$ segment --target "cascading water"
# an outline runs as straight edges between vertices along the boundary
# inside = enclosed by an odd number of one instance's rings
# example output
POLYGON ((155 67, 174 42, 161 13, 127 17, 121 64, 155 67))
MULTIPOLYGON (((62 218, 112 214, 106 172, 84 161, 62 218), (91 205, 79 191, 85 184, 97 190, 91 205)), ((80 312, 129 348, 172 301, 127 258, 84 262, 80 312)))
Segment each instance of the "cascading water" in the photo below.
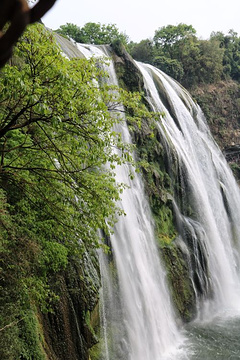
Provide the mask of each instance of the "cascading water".
POLYGON ((144 77, 148 99, 154 110, 164 112, 164 116, 159 127, 163 139, 168 152, 177 154, 179 170, 180 184, 182 188, 181 199, 175 199, 175 209, 179 232, 189 247, 189 237, 190 239, 195 263, 194 265, 195 279, 193 279, 199 300, 199 292, 205 292, 204 300, 199 303, 199 310, 202 318, 209 318, 219 313, 228 312, 239 313, 240 307, 239 253, 240 235, 240 195, 238 187, 228 166, 220 151, 214 142, 206 125, 202 112, 186 92, 172 79, 157 69, 149 65, 137 63, 144 77), (182 204, 185 196, 186 201, 191 207, 191 215, 188 215, 182 204), (205 259, 199 264, 199 252, 205 259), (159 94, 163 94, 165 105, 160 98, 159 94))
MULTIPOLYGON (((239 278, 240 258, 240 195, 239 190, 223 156, 213 140, 200 110, 183 88, 163 73, 150 65, 135 63, 143 75, 147 100, 155 111, 165 112, 158 124, 160 134, 169 162, 169 173, 173 178, 173 184, 178 182, 172 202, 175 214, 175 220, 180 239, 179 243, 183 248, 188 259, 189 269, 197 303, 197 321, 187 327, 188 341, 177 329, 175 317, 165 279, 166 276, 160 261, 154 239, 153 226, 149 206, 145 198, 141 179, 138 174, 133 181, 129 179, 129 166, 116 166, 116 180, 129 186, 123 193, 121 205, 127 215, 119 219, 114 234, 111 238, 112 259, 100 253, 100 262, 102 278, 102 309, 101 309, 104 349, 98 360, 159 360, 170 359, 174 360, 205 359, 235 360, 240 358, 240 349, 237 334, 240 328, 240 282, 239 278), (186 345, 181 348, 184 338, 186 345)), ((108 55, 106 47, 84 46, 78 45, 78 49, 85 57, 108 55)), ((125 142, 130 143, 131 139, 125 122, 117 131, 120 131, 125 142)), ((107 69, 110 76, 109 81, 116 86, 117 82, 112 61, 107 69)), ((67 53, 76 55, 76 49, 70 48, 67 53)))
MULTIPOLYGON (((168 290, 165 281, 165 273, 160 262, 157 248, 155 244, 154 233, 150 210, 144 195, 143 184, 138 173, 132 181, 128 175, 132 170, 130 165, 116 166, 116 181, 128 185, 127 189, 123 192, 120 205, 127 216, 119 218, 111 238, 111 245, 117 269, 117 275, 114 282, 118 281, 119 295, 114 289, 112 275, 107 269, 106 262, 101 254, 101 265, 103 281, 103 319, 105 335, 105 344, 108 343, 104 359, 109 360, 121 359, 128 360, 153 360, 171 359, 175 351, 179 351, 179 346, 183 340, 183 336, 178 332, 168 290)), ((98 48, 91 46, 85 48, 81 46, 81 50, 85 55, 108 56, 106 48, 102 47, 105 53, 98 48)), ((125 143, 132 143, 126 122, 122 122, 115 130, 121 133, 122 139, 125 143)), ((109 75, 109 83, 117 86, 117 79, 112 61, 106 69, 109 75)))

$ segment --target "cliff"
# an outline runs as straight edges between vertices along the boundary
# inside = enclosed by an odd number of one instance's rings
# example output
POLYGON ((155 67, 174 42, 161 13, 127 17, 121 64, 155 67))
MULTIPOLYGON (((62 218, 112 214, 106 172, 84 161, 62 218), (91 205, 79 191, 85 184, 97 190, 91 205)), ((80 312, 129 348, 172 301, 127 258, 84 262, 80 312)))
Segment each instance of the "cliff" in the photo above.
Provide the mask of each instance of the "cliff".
POLYGON ((238 181, 239 181, 240 177, 239 147, 240 141, 240 90, 239 83, 232 80, 223 81, 213 84, 204 85, 197 87, 192 91, 192 95, 201 107, 205 115, 213 136, 216 141, 223 152, 233 171, 238 181))
MULTIPOLYGON (((12 267, 8 264, 9 250, 4 253, 4 261, 2 281, 1 286, 5 288, 0 304, 3 313, 4 309, 10 314, 7 330, 2 338, 2 359, 14 359, 15 353, 11 348, 6 346, 13 338, 13 345, 24 349, 21 359, 48 360, 89 360, 89 349, 92 348, 91 359, 98 360, 98 345, 94 347, 99 341, 99 291, 101 284, 98 260, 95 250, 85 249, 84 253, 80 259, 74 256, 69 258, 67 266, 62 270, 48 273, 48 283, 50 291, 54 292, 57 296, 50 309, 42 309, 33 303, 27 304, 23 318, 15 314, 14 301, 22 301, 17 296, 17 279, 12 267), (11 322, 12 317, 18 319, 11 322)), ((165 264, 168 277, 168 281, 179 320, 185 322, 191 321, 196 316, 196 296, 204 297, 209 287, 207 276, 201 282, 198 276, 198 265, 208 273, 207 257, 202 244, 196 244, 200 260, 198 264, 194 257, 194 246, 192 234, 185 229, 182 233, 179 229, 173 198, 173 194, 184 195, 178 181, 181 176, 177 162, 174 155, 170 163, 163 139, 152 119, 142 117, 140 126, 128 119, 133 142, 136 147, 136 155, 139 167, 143 175, 146 193, 149 200, 155 224, 155 231, 160 255, 165 264), (194 284, 191 277, 194 273, 194 284), (185 242, 181 239, 185 236, 185 242)), ((228 81, 195 89, 192 94, 203 110, 214 137, 230 162, 236 175, 240 174, 239 152, 240 136, 239 126, 240 96, 240 91, 237 83, 228 81)), ((143 77, 132 58, 118 42, 107 48, 112 55, 120 86, 131 91, 137 91, 147 95, 143 83, 143 77)), ((38 259, 35 255, 41 251, 31 241, 25 243, 24 236, 21 240, 21 250, 19 244, 14 249, 11 256, 18 252, 19 259, 16 263, 21 267, 28 261, 27 270, 30 274, 33 268, 37 268, 38 259)), ((68 46, 68 57, 82 56, 75 45, 57 36, 64 52, 68 46)), ((10 231, 11 226, 6 223, 7 210, 3 208, 1 222, 3 230, 10 231)), ((166 106, 171 114, 175 117, 167 95, 160 89, 166 106)), ((192 207, 186 204, 184 199, 183 206, 188 216, 193 212, 192 207)), ((152 109, 147 99, 143 97, 143 106, 152 109)), ((8 239, 16 239, 16 233, 8 235, 8 239)), ((15 193, 12 202, 20 195, 15 193)), ((16 186, 12 189, 17 193, 16 186)), ((0 326, 2 332, 4 327, 0 326)))

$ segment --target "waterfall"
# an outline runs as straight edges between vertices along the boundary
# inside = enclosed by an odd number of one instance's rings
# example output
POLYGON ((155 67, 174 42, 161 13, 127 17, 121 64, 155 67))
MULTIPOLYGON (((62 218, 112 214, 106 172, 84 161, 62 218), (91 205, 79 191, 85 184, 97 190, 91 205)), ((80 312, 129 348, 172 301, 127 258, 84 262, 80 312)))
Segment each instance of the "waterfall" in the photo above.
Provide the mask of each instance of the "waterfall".
MULTIPOLYGON (((221 152, 212 137, 200 108, 180 85, 168 76, 152 66, 136 62, 136 66, 143 75, 146 99, 153 111, 161 112, 157 126, 168 161, 169 174, 172 179, 173 192, 171 195, 176 227, 178 234, 178 245, 186 255, 189 273, 196 299, 197 319, 202 321, 211 320, 219 316, 223 318, 240 314, 240 191, 221 152)), ((99 253, 102 280, 101 307, 103 349, 100 360, 176 360, 192 358, 190 353, 183 344, 189 343, 179 330, 166 279, 166 274, 158 254, 154 236, 154 226, 148 202, 145 196, 141 176, 137 173, 132 181, 128 174, 133 170, 126 164, 120 166, 116 165, 116 181, 129 185, 122 193, 120 206, 126 215, 119 218, 110 240, 111 256, 99 253)), ((102 57, 109 56, 107 47, 77 44, 76 48, 65 49, 65 40, 61 40, 63 49, 68 56, 102 57)), ((109 66, 105 68, 109 75, 108 81, 114 85, 118 85, 113 63, 110 59, 109 66)), ((126 143, 131 143, 131 138, 125 121, 117 129, 126 143)))
POLYGON ((194 276, 192 280, 195 286, 199 310, 198 316, 206 319, 221 313, 239 313, 240 308, 239 255, 240 233, 240 196, 239 189, 223 156, 212 138, 200 108, 196 105, 185 90, 171 78, 157 69, 149 65, 138 63, 137 65, 143 74, 148 101, 155 111, 160 111, 165 114, 159 124, 159 129, 165 147, 168 154, 177 157, 180 186, 182 190, 179 199, 176 195, 174 203, 179 232, 186 244, 192 248, 193 256, 192 264, 194 276), (190 216, 184 206, 184 202, 191 206, 190 216), (205 259, 200 262, 200 255, 205 259), (159 94, 162 94, 163 101, 159 94))
MULTIPOLYGON (((180 353, 180 345, 184 339, 177 327, 168 289, 166 285, 166 275, 160 261, 154 235, 154 229, 149 206, 144 194, 143 184, 139 174, 135 174, 134 179, 130 179, 129 173, 134 171, 129 164, 115 166, 116 181, 128 185, 121 197, 121 201, 119 205, 124 211, 126 215, 119 218, 110 240, 113 253, 113 259, 117 269, 116 275, 112 268, 109 272, 108 260, 101 253, 100 258, 103 289, 102 321, 106 348, 103 360, 155 360, 172 359, 176 352, 180 353)), ((79 48, 86 57, 93 56, 109 56, 106 47, 85 46, 77 44, 79 48)), ((121 133, 122 139, 125 143, 131 143, 131 139, 126 122, 124 120, 115 130, 121 133)), ((113 63, 111 60, 109 64, 105 69, 109 75, 108 82, 112 85, 118 85, 113 63)))

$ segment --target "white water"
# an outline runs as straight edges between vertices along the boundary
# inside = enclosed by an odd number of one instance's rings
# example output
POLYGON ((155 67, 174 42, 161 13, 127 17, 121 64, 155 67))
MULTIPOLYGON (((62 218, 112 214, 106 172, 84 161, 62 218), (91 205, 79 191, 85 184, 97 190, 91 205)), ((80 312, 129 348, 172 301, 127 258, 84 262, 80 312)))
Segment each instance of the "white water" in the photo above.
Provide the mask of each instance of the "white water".
MULTIPOLYGON (((103 291, 102 314, 103 331, 105 347, 100 360, 128 360, 203 359, 213 359, 240 358, 240 350, 230 345, 232 336, 240 327, 232 326, 232 334, 222 343, 221 337, 224 331, 218 331, 219 318, 231 317, 238 324, 240 309, 239 259, 240 247, 240 197, 237 185, 221 153, 211 137, 200 109, 180 86, 166 75, 151 66, 138 63, 137 65, 143 74, 149 102, 156 111, 165 111, 165 116, 158 125, 169 157, 178 158, 180 183, 182 190, 182 197, 174 200, 176 215, 180 228, 186 228, 191 237, 194 251, 195 269, 205 296, 201 296, 194 283, 198 300, 198 318, 205 322, 212 321, 209 326, 190 325, 188 347, 185 355, 181 355, 181 346, 183 339, 177 328, 174 314, 165 280, 165 273, 157 254, 149 206, 145 198, 142 182, 138 175, 131 182, 128 175, 130 170, 127 166, 117 167, 117 181, 127 183, 130 188, 123 192, 121 205, 126 213, 125 218, 120 218, 111 241, 114 257, 117 267, 117 275, 109 265, 109 260, 100 255, 103 291), (166 90, 164 105, 159 95, 156 83, 161 83, 161 88, 166 90), (192 212, 192 217, 184 212, 183 202, 189 202, 192 212), (207 264, 205 269, 199 258, 204 251, 207 264), (217 345, 216 351, 209 340, 209 336, 217 345), (165 108, 166 98, 169 106, 165 108), (198 248, 201 241, 201 251, 198 248)), ((93 46, 78 46, 80 51, 87 57, 105 55, 101 50, 93 46)), ((126 143, 131 141, 127 127, 124 123, 120 130, 126 143)), ((109 63, 110 83, 117 84, 113 64, 109 63)), ((226 321, 226 333, 231 325, 231 319, 226 321)), ((180 234, 186 243, 185 248, 189 245, 184 237, 184 230, 180 234)), ((222 328, 224 323, 220 320, 222 328)))
MULTIPOLYGON (((106 348, 104 359, 109 360, 152 360, 175 359, 176 353, 180 353, 180 345, 184 340, 176 326, 175 317, 165 279, 166 275, 160 262, 157 248, 155 243, 154 232, 149 205, 145 199, 143 186, 140 175, 136 174, 134 180, 130 179, 129 174, 132 170, 128 164, 120 166, 116 165, 116 179, 118 183, 125 183, 130 187, 123 192, 120 205, 127 216, 120 217, 114 230, 114 234, 111 238, 111 245, 117 269, 118 293, 114 289, 113 281, 105 261, 101 258, 101 265, 103 281, 103 326, 106 348)), ((86 57, 93 56, 107 56, 100 49, 93 46, 84 47, 79 45, 79 49, 83 52, 86 57)), ((123 141, 128 144, 132 141, 125 121, 114 130, 121 132, 123 141)), ((109 74, 109 83, 117 86, 117 79, 112 61, 106 69, 109 74)), ((107 52, 103 46, 102 50, 107 52)))
POLYGON ((179 220, 193 232, 193 229, 201 229, 203 245, 208 263, 208 283, 212 291, 211 300, 207 299, 207 293, 204 299, 199 305, 199 317, 206 320, 218 315, 235 315, 240 313, 239 249, 240 239, 240 196, 239 189, 227 164, 220 151, 214 142, 207 127, 202 113, 185 91, 173 80, 152 66, 137 63, 144 77, 145 85, 148 92, 148 98, 155 111, 163 111, 165 115, 159 125, 161 133, 168 145, 168 151, 174 150, 177 154, 179 165, 182 170, 182 183, 187 183, 187 190, 186 197, 191 199, 191 205, 193 212, 193 220, 181 213, 180 206, 176 209, 179 220), (162 87, 166 91, 171 110, 169 112, 161 100, 155 85, 159 81, 162 87), (175 122, 171 114, 175 114, 178 122, 175 122))
POLYGON ((165 274, 160 263, 158 256, 158 252, 154 241, 154 237, 149 208, 144 195, 142 183, 139 177, 135 177, 134 181, 129 181, 129 169, 123 168, 117 174, 118 180, 127 183, 131 188, 125 191, 122 197, 122 206, 127 215, 123 218, 120 218, 116 227, 114 235, 111 240, 114 253, 117 265, 120 287, 122 294, 122 299, 124 306, 125 316, 124 321, 126 326, 128 347, 129 359, 134 360, 159 360, 173 351, 175 346, 180 340, 180 336, 177 330, 168 292, 165 283, 165 274))

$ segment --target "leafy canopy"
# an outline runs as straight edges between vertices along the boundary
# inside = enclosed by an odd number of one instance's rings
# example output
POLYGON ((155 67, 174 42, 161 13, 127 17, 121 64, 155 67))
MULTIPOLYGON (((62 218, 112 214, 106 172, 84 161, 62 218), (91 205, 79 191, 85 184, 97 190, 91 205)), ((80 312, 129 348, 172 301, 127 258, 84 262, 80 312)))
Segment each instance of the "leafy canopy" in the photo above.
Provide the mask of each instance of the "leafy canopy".
POLYGON ((228 56, 225 50, 225 55, 221 44, 224 40, 221 35, 217 34, 209 40, 199 40, 196 36, 196 30, 190 25, 182 23, 176 26, 172 25, 164 26, 155 31, 154 40, 145 40, 137 44, 130 43, 128 47, 132 56, 137 60, 150 63, 159 68, 174 78, 182 83, 185 87, 190 88, 202 83, 210 83, 218 81, 223 77, 223 73, 229 71, 229 67, 233 68, 236 63, 232 67, 227 59, 228 65, 224 65, 228 56))
POLYGON ((73 213, 68 220, 68 225, 74 222, 74 216, 77 220, 77 233, 81 232, 78 226, 82 226, 82 232, 81 237, 85 240, 91 238, 90 234, 98 228, 104 226, 105 218, 109 216, 110 224, 118 193, 113 173, 102 166, 107 163, 122 162, 121 157, 112 152, 113 145, 120 148, 124 151, 128 148, 122 144, 120 135, 113 131, 113 124, 119 121, 118 117, 111 114, 108 109, 118 105, 120 100, 115 93, 110 93, 108 87, 104 84, 100 87, 96 85, 98 78, 103 75, 102 70, 96 67, 94 60, 76 59, 69 60, 63 57, 51 34, 46 31, 42 25, 28 29, 16 50, 16 57, 18 65, 6 67, 1 75, 0 82, 1 95, 0 124, 1 154, 1 175, 20 179, 27 188, 31 182, 31 196, 42 193, 45 203, 44 207, 51 212, 51 204, 60 202, 59 206, 54 206, 54 217, 58 216, 59 221, 64 222, 66 209, 70 207, 69 211, 73 213), (74 213, 74 207, 82 209, 74 213), (42 182, 44 188, 40 189, 42 182))
POLYGON ((61 25, 59 29, 57 29, 57 33, 68 36, 77 42, 82 43, 94 44, 98 45, 103 44, 110 44, 115 41, 120 40, 125 46, 128 41, 128 36, 122 33, 121 34, 115 24, 103 24, 98 23, 88 22, 81 28, 75 24, 69 23, 65 25, 61 25))
MULTIPOLYGON (((77 59, 70 60, 63 56, 61 50, 55 41, 54 36, 39 24, 29 28, 17 45, 11 65, 6 65, 0 74, 0 253, 0 312, 1 328, 13 329, 9 336, 13 342, 19 320, 22 322, 32 305, 36 304, 46 310, 55 296, 49 285, 50 280, 60 271, 67 268, 70 259, 80 259, 86 248, 90 251, 99 245, 98 229, 103 229, 107 234, 111 229, 118 215, 123 212, 115 205, 125 185, 116 182, 114 171, 115 164, 132 161, 130 152, 132 147, 123 143, 120 134, 114 130, 114 125, 122 121, 122 115, 119 115, 119 104, 124 104, 125 111, 129 110, 132 122, 149 115, 140 104, 140 95, 127 92, 108 85, 106 81, 98 82, 99 78, 106 76, 99 59, 97 67, 95 60, 77 59)), ((7 342, 4 334, 0 347, 3 352, 3 346, 7 342)))
POLYGON ((164 26, 155 31, 154 40, 155 44, 158 45, 165 47, 174 45, 176 42, 181 41, 189 37, 190 36, 195 36, 196 32, 196 30, 191 26, 193 25, 188 25, 181 23, 177 26, 171 25, 164 26))

